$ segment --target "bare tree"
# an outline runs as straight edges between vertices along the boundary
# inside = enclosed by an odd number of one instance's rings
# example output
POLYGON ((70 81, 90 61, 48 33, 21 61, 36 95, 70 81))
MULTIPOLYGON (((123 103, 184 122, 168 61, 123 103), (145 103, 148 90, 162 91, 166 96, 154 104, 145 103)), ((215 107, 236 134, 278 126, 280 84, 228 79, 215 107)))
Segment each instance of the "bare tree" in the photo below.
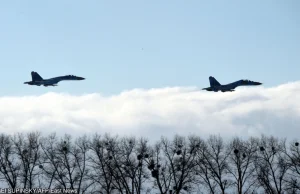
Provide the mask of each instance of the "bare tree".
POLYGON ((148 176, 144 164, 144 155, 148 150, 147 141, 141 138, 138 142, 135 138, 124 138, 119 141, 118 150, 114 150, 113 155, 114 162, 117 164, 114 172, 117 174, 119 179, 121 180, 123 185, 127 188, 127 193, 143 193, 143 184, 148 176))
POLYGON ((157 189, 162 193, 173 192, 178 194, 182 191, 192 192, 194 185, 196 181, 194 176, 194 172, 197 164, 196 165, 197 152, 198 146, 201 140, 199 138, 191 136, 187 139, 181 136, 175 136, 172 142, 164 138, 156 145, 150 158, 149 157, 148 167, 154 179, 154 184, 157 189))
POLYGON ((88 157, 90 149, 89 140, 86 135, 78 138, 75 142, 74 149, 72 150, 72 154, 75 160, 73 165, 77 167, 75 171, 76 171, 75 180, 75 184, 78 191, 83 193, 88 192, 88 189, 95 183, 88 178, 90 173, 91 169, 88 168, 88 157))
POLYGON ((120 193, 144 193, 143 183, 146 181, 149 175, 146 171, 145 165, 145 156, 147 157, 148 148, 147 141, 141 138, 138 142, 135 138, 127 138, 119 139, 116 137, 111 137, 107 135, 103 138, 97 135, 93 139, 91 145, 91 149, 93 154, 90 157, 90 161, 92 168, 97 169, 91 176, 92 179, 100 185, 100 187, 97 191, 101 193, 110 193, 113 191, 117 191, 120 193))
POLYGON ((43 155, 43 159, 41 163, 40 168, 48 180, 48 188, 78 189, 79 192, 84 193, 86 192, 88 188, 92 185, 92 181, 87 179, 89 171, 87 167, 87 155, 89 150, 88 139, 84 136, 79 138, 72 142, 70 135, 65 135, 65 137, 59 140, 54 133, 47 138, 45 139, 42 145, 43 155))
POLYGON ((288 165, 286 156, 283 151, 283 149, 285 146, 285 140, 280 141, 276 138, 272 137, 268 138, 269 137, 262 136, 259 142, 260 147, 257 152, 255 162, 254 161, 256 172, 256 176, 259 183, 264 189, 265 193, 270 194, 283 194, 286 188, 285 179, 287 178, 289 166, 288 165))
POLYGON ((102 140, 100 136, 96 134, 92 140, 90 146, 91 151, 91 155, 89 156, 90 166, 93 171, 89 176, 96 184, 94 185, 100 185, 100 187, 95 186, 95 191, 101 193, 110 193, 115 189, 114 185, 114 181, 113 172, 110 167, 109 160, 112 160, 112 156, 108 156, 105 144, 110 144, 107 142, 113 142, 111 141, 117 142, 113 139, 111 140, 106 142, 102 140))
POLYGON ((18 184, 18 178, 20 177, 21 171, 20 162, 17 157, 14 150, 13 143, 10 136, 9 135, 1 134, 0 137, 0 164, 1 180, 2 180, 7 183, 9 187, 14 189, 17 188, 18 184))
POLYGON ((239 138, 234 138, 230 143, 228 147, 228 151, 232 152, 231 153, 228 159, 229 167, 228 165, 228 170, 232 176, 234 181, 233 180, 233 184, 236 188, 237 193, 240 194, 249 193, 253 193, 257 188, 257 184, 256 184, 254 164, 255 156, 257 148, 257 143, 256 139, 252 138, 251 137, 248 141, 244 141, 239 138))
POLYGON ((293 194, 300 193, 300 152, 299 143, 295 141, 287 147, 285 141, 272 137, 250 138, 246 140, 235 138, 226 144, 220 136, 211 136, 205 141, 196 136, 176 136, 171 140, 164 138, 150 147, 147 140, 142 138, 127 137, 121 138, 108 135, 101 136, 97 134, 91 139, 86 136, 82 136, 73 140, 70 135, 59 137, 54 134, 44 137, 38 132, 32 132, 26 134, 18 133, 14 135, 8 135, 0 134, 0 180, 12 188, 53 188, 76 189, 81 193, 99 193, 103 194, 114 193, 134 194, 151 193, 172 194, 187 193, 205 193, 204 188, 211 194, 227 193, 250 194, 258 193, 261 189, 266 194, 293 194))
POLYGON ((154 188, 158 189, 161 194, 165 194, 166 193, 171 189, 172 179, 172 168, 171 170, 168 160, 167 161, 164 157, 164 153, 162 151, 162 144, 163 143, 160 142, 156 143, 145 157, 146 159, 148 169, 151 173, 150 181, 152 182, 154 188))
POLYGON ((289 148, 285 147, 284 147, 283 151, 287 158, 286 157, 286 161, 289 167, 288 176, 285 180, 286 180, 287 188, 285 189, 291 193, 299 193, 300 189, 300 155, 299 142, 297 141, 293 141, 295 142, 290 143, 289 148))
POLYGON ((210 136, 206 143, 201 146, 198 155, 198 163, 197 161, 198 166, 199 174, 203 181, 203 182, 208 189, 210 193, 220 193, 225 194, 226 189, 230 187, 231 183, 228 177, 229 174, 228 169, 228 158, 230 155, 231 150, 226 149, 226 146, 220 136, 210 136))
MULTIPOLYGON (((43 188, 45 188, 49 189, 58 186, 60 181, 59 182, 58 171, 58 159, 56 155, 57 151, 56 149, 57 149, 58 140, 55 133, 54 133, 46 137, 45 136, 42 140, 41 146, 42 152, 43 153, 41 158, 40 159, 40 163, 39 167, 41 170, 43 177, 45 181, 43 188)), ((66 185, 62 181, 61 184, 66 185)))
POLYGON ((23 188, 33 188, 37 186, 40 186, 39 182, 37 182, 39 174, 40 173, 38 169, 39 164, 40 152, 40 140, 41 134, 38 132, 32 132, 25 135, 22 133, 18 133, 11 138, 12 143, 13 143, 15 155, 18 157, 20 166, 19 166, 21 170, 19 176, 20 182, 18 183, 22 185, 23 188))

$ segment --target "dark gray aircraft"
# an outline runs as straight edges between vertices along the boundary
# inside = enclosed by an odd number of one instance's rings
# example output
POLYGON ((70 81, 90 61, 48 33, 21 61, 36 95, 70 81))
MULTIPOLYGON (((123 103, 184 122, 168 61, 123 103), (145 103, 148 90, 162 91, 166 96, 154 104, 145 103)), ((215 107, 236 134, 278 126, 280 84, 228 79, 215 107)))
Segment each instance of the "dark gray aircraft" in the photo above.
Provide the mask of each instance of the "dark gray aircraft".
POLYGON ((32 81, 26 82, 24 82, 24 84, 40 86, 42 85, 46 87, 49 86, 57 86, 57 83, 61 81, 70 80, 84 80, 85 78, 80 77, 72 75, 61 76, 48 79, 43 79, 37 72, 31 71, 32 81))
POLYGON ((221 85, 214 77, 210 76, 209 79, 210 83, 210 87, 201 89, 204 90, 217 92, 219 91, 226 92, 231 92, 235 91, 234 89, 239 86, 253 86, 260 85, 263 83, 257 82, 256 82, 248 80, 241 80, 231 83, 230 83, 226 85, 221 85))

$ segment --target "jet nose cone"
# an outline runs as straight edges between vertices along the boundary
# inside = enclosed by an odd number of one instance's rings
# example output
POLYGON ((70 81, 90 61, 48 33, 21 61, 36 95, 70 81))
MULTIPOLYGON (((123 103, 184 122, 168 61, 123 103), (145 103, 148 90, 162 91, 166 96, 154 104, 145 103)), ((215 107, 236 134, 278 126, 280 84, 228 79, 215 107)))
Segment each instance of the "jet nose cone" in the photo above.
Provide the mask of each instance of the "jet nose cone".
POLYGON ((262 85, 262 83, 258 82, 254 82, 256 86, 257 85, 262 85))
POLYGON ((86 79, 82 77, 78 77, 78 80, 84 80, 86 79))

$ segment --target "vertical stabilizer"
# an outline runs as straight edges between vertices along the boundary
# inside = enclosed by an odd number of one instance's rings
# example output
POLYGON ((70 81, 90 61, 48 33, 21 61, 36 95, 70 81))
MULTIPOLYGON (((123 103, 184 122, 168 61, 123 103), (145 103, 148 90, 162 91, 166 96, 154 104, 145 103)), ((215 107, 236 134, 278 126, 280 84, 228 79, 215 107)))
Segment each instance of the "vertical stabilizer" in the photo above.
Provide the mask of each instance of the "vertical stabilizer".
POLYGON ((210 85, 211 87, 218 86, 222 85, 213 77, 211 76, 209 77, 210 85))
POLYGON ((41 81, 44 79, 36 72, 32 71, 32 73, 31 71, 32 81, 41 81))

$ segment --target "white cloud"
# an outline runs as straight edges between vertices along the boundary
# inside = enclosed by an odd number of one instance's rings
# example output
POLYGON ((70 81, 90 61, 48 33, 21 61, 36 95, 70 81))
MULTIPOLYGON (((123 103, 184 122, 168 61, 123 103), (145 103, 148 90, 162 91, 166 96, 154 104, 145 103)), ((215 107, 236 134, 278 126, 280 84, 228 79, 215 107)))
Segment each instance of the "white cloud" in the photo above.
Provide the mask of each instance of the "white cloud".
POLYGON ((112 134, 144 136, 150 139, 158 139, 162 136, 172 136, 177 133, 182 135, 195 134, 206 137, 210 134, 219 134, 224 137, 241 136, 258 136, 262 133, 279 137, 293 138, 300 135, 300 82, 294 82, 271 88, 256 87, 238 88, 235 92, 227 93, 220 93, 202 91, 192 87, 186 88, 163 88, 146 90, 138 89, 123 92, 118 95, 105 97, 99 94, 91 94, 80 96, 56 93, 49 93, 39 96, 11 97, 0 97, 0 132, 10 133, 40 130, 45 134, 55 131, 59 134, 68 133, 74 135, 80 135, 86 133, 103 133, 108 132, 112 134))

